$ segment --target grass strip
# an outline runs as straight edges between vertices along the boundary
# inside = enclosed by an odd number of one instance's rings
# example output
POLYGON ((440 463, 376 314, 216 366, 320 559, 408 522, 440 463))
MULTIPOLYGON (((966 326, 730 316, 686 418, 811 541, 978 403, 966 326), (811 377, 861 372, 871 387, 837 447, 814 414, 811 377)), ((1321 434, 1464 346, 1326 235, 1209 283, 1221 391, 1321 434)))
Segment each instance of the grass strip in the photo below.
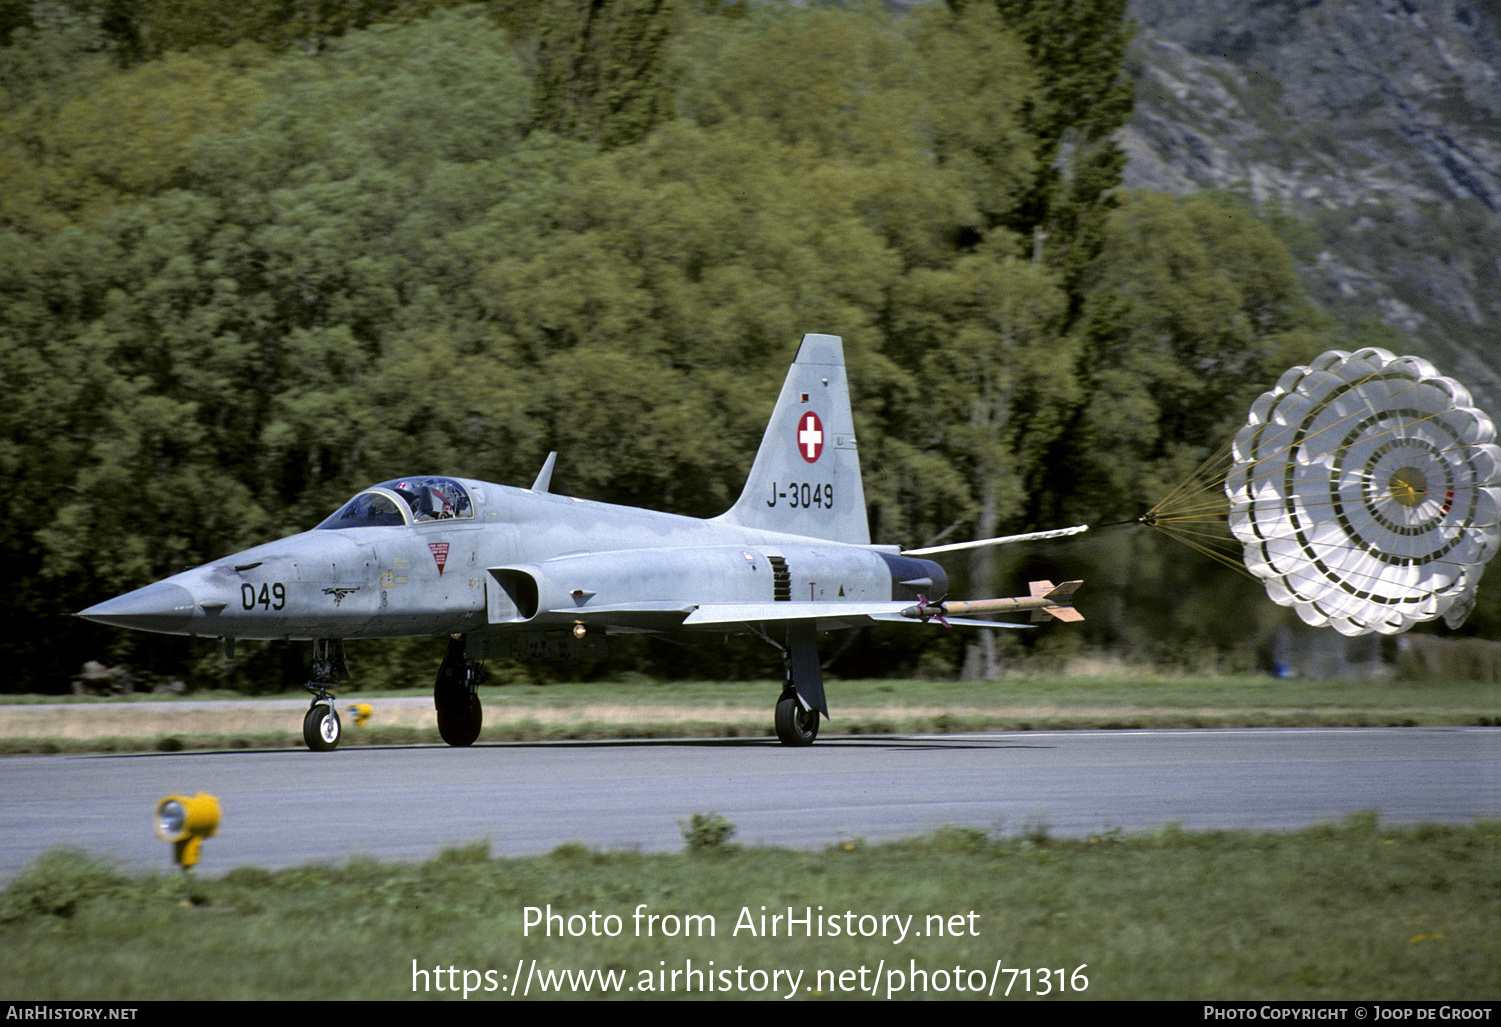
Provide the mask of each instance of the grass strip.
POLYGON ((449 851, 419 865, 366 861, 274 871, 244 868, 214 880, 124 875, 75 853, 48 853, 0 892, 0 993, 12 999, 505 999, 520 976, 532 997, 707 998, 973 998, 994 981, 1013 998, 1316 1000, 1494 1000, 1501 997, 1501 894, 1496 889, 1500 824, 1382 828, 1373 814, 1289 834, 1155 832, 1064 841, 1037 825, 1007 838, 958 828, 899 843, 869 845, 857 839, 814 853, 734 846, 732 825, 708 813, 684 823, 684 853, 652 855, 563 846, 542 857, 494 860, 483 843, 449 851))

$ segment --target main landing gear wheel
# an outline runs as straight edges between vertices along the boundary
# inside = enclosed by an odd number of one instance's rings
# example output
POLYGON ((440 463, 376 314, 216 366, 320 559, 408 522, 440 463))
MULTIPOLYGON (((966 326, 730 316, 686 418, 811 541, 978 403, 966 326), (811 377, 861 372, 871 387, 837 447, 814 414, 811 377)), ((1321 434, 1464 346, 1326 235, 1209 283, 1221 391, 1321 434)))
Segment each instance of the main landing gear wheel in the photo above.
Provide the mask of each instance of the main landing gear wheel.
POLYGON ((303 724, 303 734, 304 740, 310 750, 321 752, 332 751, 337 748, 341 735, 341 726, 338 714, 331 703, 316 702, 309 710, 305 716, 303 724))
POLYGON ((478 696, 467 692, 447 699, 439 698, 436 703, 437 720, 440 736, 449 746, 466 747, 471 745, 478 739, 482 726, 482 706, 478 696))
POLYGON ((794 693, 782 697, 778 702, 775 709, 775 727, 778 738, 782 744, 792 746, 804 746, 811 745, 817 737, 820 716, 818 710, 805 710, 794 693))
POLYGON ((481 701, 476 689, 485 674, 477 663, 465 657, 465 642, 459 637, 451 641, 435 682, 434 699, 440 736, 449 746, 468 747, 476 741, 481 731, 483 718, 481 701))

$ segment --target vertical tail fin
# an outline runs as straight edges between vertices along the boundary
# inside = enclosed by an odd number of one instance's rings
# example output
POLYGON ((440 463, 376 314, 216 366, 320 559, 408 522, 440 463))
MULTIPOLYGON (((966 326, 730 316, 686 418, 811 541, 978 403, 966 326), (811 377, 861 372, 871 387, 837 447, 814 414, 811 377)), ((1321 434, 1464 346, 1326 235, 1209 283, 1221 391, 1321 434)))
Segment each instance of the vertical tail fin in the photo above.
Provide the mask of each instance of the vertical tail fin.
POLYGON ((838 336, 805 334, 781 392, 740 500, 717 522, 853 544, 869 544, 870 540, 841 340, 838 336))

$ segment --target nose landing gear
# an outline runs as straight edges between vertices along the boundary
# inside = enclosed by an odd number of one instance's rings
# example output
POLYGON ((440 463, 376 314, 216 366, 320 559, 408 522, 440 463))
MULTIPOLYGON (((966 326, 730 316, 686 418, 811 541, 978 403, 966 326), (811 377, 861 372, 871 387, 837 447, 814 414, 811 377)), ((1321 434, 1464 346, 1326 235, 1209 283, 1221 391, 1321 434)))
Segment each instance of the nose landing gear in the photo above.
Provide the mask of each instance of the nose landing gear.
POLYGON ((318 639, 314 641, 312 677, 305 686, 314 697, 303 722, 303 739, 309 749, 316 752, 327 752, 336 749, 341 738, 341 723, 334 705, 335 697, 330 689, 349 677, 346 657, 341 639, 318 639))
POLYGON ((341 725, 339 717, 333 705, 333 696, 326 695, 317 699, 304 717, 303 728, 304 741, 310 750, 317 752, 331 751, 337 748, 341 735, 341 725))

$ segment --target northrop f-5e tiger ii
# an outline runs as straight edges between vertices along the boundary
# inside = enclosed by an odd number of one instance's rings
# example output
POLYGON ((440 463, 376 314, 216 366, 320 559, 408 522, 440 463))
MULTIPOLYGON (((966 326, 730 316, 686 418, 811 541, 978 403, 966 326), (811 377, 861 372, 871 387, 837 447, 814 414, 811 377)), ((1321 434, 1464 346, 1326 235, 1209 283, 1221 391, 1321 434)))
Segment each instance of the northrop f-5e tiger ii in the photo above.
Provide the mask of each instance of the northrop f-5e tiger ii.
POLYGON ((482 712, 478 689, 484 659, 576 653, 614 633, 753 633, 782 651, 786 678, 773 715, 777 737, 787 745, 810 745, 828 712, 815 640, 816 632, 883 621, 1028 628, 978 617, 1028 610, 1034 619, 1080 620, 1071 600, 1079 582, 1033 582, 1027 597, 944 603, 948 580, 940 565, 923 557, 947 550, 1072 533, 1083 527, 909 551, 871 544, 840 337, 810 334, 803 337, 739 500, 722 516, 700 519, 555 495, 549 487, 556 454, 550 455, 530 489, 437 475, 396 478, 363 490, 313 529, 207 563, 86 609, 79 616, 118 627, 223 639, 296 639, 313 641, 312 700, 303 725, 304 741, 315 752, 336 749, 342 732, 332 690, 348 678, 343 640, 428 635, 450 639, 433 691, 440 734, 449 745, 470 746, 481 734, 482 712))

